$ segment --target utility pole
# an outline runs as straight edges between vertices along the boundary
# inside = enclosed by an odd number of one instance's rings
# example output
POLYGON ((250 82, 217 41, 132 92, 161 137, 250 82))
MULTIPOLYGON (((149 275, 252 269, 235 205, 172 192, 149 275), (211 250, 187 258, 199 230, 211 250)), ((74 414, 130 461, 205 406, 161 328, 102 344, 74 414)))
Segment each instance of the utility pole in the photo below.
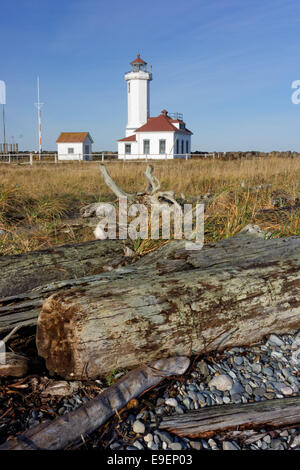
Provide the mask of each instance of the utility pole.
POLYGON ((41 108, 43 104, 43 103, 40 102, 40 92, 39 81, 39 77, 37 77, 37 86, 38 102, 34 104, 38 110, 38 127, 39 145, 39 160, 41 160, 42 146, 42 141, 41 122, 41 108))
POLYGON ((6 152, 6 138, 5 119, 5 113, 6 95, 6 85, 4 81, 0 80, 0 102, 3 106, 3 113, 2 111, 3 117, 3 140, 4 138, 3 145, 3 151, 6 152))
POLYGON ((4 152, 6 152, 6 137, 5 120, 5 104, 3 104, 3 137, 4 141, 3 139, 4 147, 4 152))

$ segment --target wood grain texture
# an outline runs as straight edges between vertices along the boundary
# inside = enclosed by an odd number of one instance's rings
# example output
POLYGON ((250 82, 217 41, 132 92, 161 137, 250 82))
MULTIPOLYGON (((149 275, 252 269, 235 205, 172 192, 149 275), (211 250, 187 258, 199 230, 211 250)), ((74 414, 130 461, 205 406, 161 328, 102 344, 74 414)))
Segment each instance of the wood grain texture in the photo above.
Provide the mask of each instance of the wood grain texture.
POLYGON ((50 282, 83 277, 89 275, 97 274, 103 271, 103 266, 117 259, 124 256, 124 242, 117 240, 102 240, 70 245, 64 245, 44 250, 35 251, 18 255, 4 256, 0 257, 0 297, 7 297, 26 292, 50 282))
POLYGON ((238 405, 223 405, 200 409, 196 411, 191 411, 182 415, 175 415, 163 418, 159 426, 160 429, 169 431, 179 436, 187 436, 192 438, 199 437, 206 438, 211 437, 221 432, 238 429, 239 430, 268 428, 279 428, 288 425, 300 425, 300 397, 273 400, 267 400, 262 402, 238 405))
POLYGON ((92 280, 84 279, 75 286, 50 296, 45 302, 38 320, 37 337, 38 353, 45 359, 48 370, 63 377, 76 379, 93 378, 119 367, 129 368, 163 357, 197 354, 220 348, 251 344, 262 339, 266 334, 292 332, 300 327, 300 237, 266 240, 249 235, 243 235, 224 240, 213 245, 207 245, 200 251, 186 251, 184 242, 172 242, 130 266, 96 277, 92 280))

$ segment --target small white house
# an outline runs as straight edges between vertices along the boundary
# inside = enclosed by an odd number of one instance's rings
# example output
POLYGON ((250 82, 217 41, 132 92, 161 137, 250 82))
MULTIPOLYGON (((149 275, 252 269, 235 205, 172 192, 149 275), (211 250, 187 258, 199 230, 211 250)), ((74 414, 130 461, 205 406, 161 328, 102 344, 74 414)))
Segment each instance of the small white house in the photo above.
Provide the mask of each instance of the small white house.
POLYGON ((162 110, 160 115, 156 117, 150 117, 150 82, 152 79, 152 72, 147 69, 147 64, 138 54, 137 58, 131 62, 131 71, 125 74, 125 79, 127 83, 128 109, 128 120, 124 138, 118 140, 118 159, 137 159, 141 158, 158 159, 190 158, 191 148, 191 138, 192 132, 187 129, 181 113, 169 114, 166 110, 162 110))
POLYGON ((92 160, 92 148, 93 140, 88 132, 62 132, 56 141, 58 148, 58 160, 92 160))

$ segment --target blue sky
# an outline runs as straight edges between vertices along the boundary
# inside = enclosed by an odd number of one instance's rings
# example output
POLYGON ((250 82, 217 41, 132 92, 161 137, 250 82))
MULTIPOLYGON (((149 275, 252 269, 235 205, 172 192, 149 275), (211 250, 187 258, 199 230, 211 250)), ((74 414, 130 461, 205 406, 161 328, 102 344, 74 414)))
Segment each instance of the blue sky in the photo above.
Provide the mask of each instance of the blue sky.
POLYGON ((182 112, 187 125, 193 132, 192 148, 206 151, 253 150, 300 150, 300 106, 291 103, 291 82, 300 78, 300 2, 295 0, 132 0, 127 2, 118 0, 1 0, 0 34, 1 44, 0 79, 5 80, 7 87, 7 134, 9 142, 18 141, 21 149, 37 149, 37 112, 33 105, 36 100, 36 76, 40 75, 42 109, 43 149, 56 149, 55 141, 60 131, 89 131, 94 139, 94 150, 117 150, 116 139, 123 137, 127 118, 127 102, 124 75, 137 52, 153 67, 153 80, 151 84, 151 115, 157 115, 164 107, 171 112, 182 112))

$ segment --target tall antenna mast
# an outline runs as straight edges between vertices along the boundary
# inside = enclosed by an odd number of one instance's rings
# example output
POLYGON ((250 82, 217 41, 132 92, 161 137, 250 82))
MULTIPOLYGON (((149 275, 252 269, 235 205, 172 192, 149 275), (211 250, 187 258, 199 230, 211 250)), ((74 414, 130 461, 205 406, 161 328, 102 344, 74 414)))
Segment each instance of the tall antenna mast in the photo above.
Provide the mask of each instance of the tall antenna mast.
POLYGON ((0 80, 0 104, 4 105, 3 106, 3 112, 2 110, 3 119, 3 151, 6 152, 6 138, 5 119, 5 113, 6 95, 6 85, 4 81, 0 80))
POLYGON ((41 122, 41 108, 43 104, 43 103, 40 102, 40 94, 39 79, 39 75, 37 78, 37 86, 38 102, 34 104, 38 110, 38 126, 39 144, 39 160, 41 160, 42 145, 42 141, 41 122))

